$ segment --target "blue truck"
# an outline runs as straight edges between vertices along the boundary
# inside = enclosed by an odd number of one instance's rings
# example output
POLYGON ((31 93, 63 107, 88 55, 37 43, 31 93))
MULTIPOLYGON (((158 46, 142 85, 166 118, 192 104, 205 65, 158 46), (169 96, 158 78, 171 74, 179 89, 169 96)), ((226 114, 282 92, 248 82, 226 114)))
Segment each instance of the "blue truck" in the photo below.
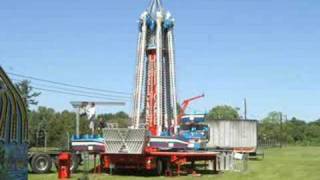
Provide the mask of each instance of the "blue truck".
POLYGON ((180 126, 178 132, 179 137, 193 144, 194 144, 194 149, 198 150, 199 149, 205 149, 207 144, 209 140, 209 126, 205 124, 205 115, 199 114, 193 114, 191 115, 186 115, 182 116, 180 123, 180 126))

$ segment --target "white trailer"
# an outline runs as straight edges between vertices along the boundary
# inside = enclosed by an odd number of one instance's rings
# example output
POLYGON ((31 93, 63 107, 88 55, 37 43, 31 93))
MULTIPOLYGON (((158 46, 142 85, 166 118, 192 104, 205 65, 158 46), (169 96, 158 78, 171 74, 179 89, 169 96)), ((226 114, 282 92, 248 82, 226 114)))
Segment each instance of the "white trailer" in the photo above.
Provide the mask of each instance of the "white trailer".
POLYGON ((228 149, 232 150, 236 152, 249 153, 255 153, 257 149, 257 126, 258 122, 255 120, 213 120, 207 122, 210 129, 209 140, 207 146, 208 148, 223 149, 228 149))

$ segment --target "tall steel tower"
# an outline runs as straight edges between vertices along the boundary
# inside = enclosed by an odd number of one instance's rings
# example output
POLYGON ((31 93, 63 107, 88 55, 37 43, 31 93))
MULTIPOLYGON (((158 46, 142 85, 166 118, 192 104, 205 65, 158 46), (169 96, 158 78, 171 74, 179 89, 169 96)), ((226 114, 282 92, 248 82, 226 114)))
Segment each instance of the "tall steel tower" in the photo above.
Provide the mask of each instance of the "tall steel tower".
POLYGON ((175 68, 174 35, 173 37, 174 20, 170 13, 164 9, 160 0, 152 0, 149 6, 141 15, 139 21, 139 34, 137 52, 136 77, 134 97, 133 108, 133 127, 138 128, 142 123, 149 129, 152 135, 157 136, 166 131, 171 133, 174 131, 177 124, 177 102, 176 93, 175 68))

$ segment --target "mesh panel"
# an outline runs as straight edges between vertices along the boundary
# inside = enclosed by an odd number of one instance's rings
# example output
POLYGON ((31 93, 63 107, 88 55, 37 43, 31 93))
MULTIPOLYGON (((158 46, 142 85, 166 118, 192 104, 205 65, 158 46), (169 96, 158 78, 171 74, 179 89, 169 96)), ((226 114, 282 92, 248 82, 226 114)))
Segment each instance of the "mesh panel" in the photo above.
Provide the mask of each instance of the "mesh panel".
POLYGON ((106 144, 106 153, 113 154, 142 154, 145 146, 146 138, 146 130, 144 129, 123 129, 119 128, 115 129, 109 128, 105 128, 103 131, 106 144))

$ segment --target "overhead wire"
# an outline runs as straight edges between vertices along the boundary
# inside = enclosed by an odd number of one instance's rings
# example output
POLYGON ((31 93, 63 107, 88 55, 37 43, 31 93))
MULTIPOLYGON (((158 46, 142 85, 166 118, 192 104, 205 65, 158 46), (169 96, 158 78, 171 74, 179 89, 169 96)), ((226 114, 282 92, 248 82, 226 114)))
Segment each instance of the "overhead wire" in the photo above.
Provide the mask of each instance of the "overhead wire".
POLYGON ((113 98, 102 97, 98 96, 94 96, 82 94, 67 92, 58 90, 54 90, 50 89, 42 88, 32 86, 34 89, 42 91, 46 91, 56 93, 69 95, 78 96, 93 98, 95 98, 107 100, 113 100, 128 101, 128 100, 119 99, 113 98))
MULTIPOLYGON (((48 88, 56 90, 68 91, 74 93, 74 92, 88 94, 92 94, 96 96, 110 98, 116 98, 129 100, 132 98, 128 96, 117 95, 113 95, 101 93, 85 91, 81 90, 66 88, 65 88, 54 86, 43 84, 31 82, 31 83, 34 88, 34 85, 39 86, 46 88, 48 88)), ((22 82, 23 80, 13 78, 11 79, 17 82, 22 82)))
MULTIPOLYGON (((84 91, 77 90, 71 89, 57 88, 58 87, 45 88, 32 85, 29 87, 33 87, 31 88, 41 91, 49 92, 58 94, 62 94, 76 96, 93 98, 100 99, 109 100, 126 101, 130 101, 130 98, 126 98, 114 96, 102 96, 98 94, 84 91), (78 92, 79 93, 74 93, 74 92, 78 92), (88 94, 83 94, 83 93, 87 93, 88 94), (90 95, 90 94, 94 94, 95 95, 90 95), (52 88, 56 88, 56 89, 52 89, 52 88), (71 91, 73 92, 70 92, 71 91)), ((20 83, 23 81, 14 78, 10 78, 16 83, 20 83)), ((43 86, 47 86, 45 85, 40 85, 43 86)), ((31 82, 31 84, 35 84, 33 83, 31 82)))
POLYGON ((132 94, 130 93, 124 92, 111 90, 103 89, 94 88, 86 87, 78 85, 71 84, 62 82, 60 82, 49 80, 44 79, 31 76, 24 75, 11 72, 6 72, 9 74, 13 76, 20 77, 20 78, 24 78, 32 80, 39 81, 52 84, 64 86, 76 88, 84 89, 92 91, 101 92, 107 93, 106 92, 115 94, 130 95, 132 94))

